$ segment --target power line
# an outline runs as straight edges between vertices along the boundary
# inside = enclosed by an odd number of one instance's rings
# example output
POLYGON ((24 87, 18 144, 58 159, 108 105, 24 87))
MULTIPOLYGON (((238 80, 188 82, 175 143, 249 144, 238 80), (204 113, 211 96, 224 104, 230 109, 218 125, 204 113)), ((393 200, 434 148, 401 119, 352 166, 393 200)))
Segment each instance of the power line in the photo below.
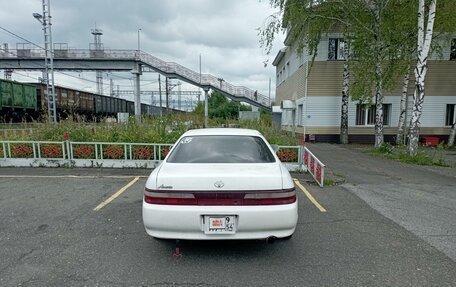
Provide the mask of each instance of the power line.
MULTIPOLYGON (((45 48, 9 30, 1 26, 0 25, 0 29, 15 37, 16 37, 24 41, 41 49, 45 50, 45 48)), ((60 74, 80 80, 82 80, 93 83, 97 84, 97 81, 79 77, 74 75, 68 74, 64 72, 60 71, 55 71, 60 74)), ((111 74, 111 76, 113 76, 121 79, 130 80, 131 82, 132 78, 130 77, 125 77, 118 75, 111 74)), ((151 83, 140 85, 143 86, 151 85, 158 82, 158 80, 149 80, 147 81, 151 83)), ((17 57, 17 54, 2 48, 0 48, 0 50, 2 50, 5 52, 17 57)), ((41 64, 34 64, 36 67, 45 69, 45 66, 41 64)), ((117 86, 127 87, 131 87, 134 85, 132 84, 128 85, 119 85, 117 86)), ((110 88, 108 87, 103 89, 103 91, 108 88, 108 92, 110 92, 110 88)))
POLYGON ((26 39, 5 28, 0 26, 0 29, 20 39, 41 49, 45 50, 45 48, 33 42, 26 39))

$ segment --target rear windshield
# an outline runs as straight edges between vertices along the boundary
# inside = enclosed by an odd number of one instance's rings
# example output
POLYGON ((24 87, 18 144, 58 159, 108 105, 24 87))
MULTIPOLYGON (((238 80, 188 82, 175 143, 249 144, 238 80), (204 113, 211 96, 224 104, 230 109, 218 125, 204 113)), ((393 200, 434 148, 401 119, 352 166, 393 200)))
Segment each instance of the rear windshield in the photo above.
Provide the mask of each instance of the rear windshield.
POLYGON ((234 135, 224 136, 204 136, 184 137, 179 141, 167 160, 167 162, 174 163, 266 163, 275 162, 275 159, 268 146, 262 138, 253 136, 232 136, 234 135))

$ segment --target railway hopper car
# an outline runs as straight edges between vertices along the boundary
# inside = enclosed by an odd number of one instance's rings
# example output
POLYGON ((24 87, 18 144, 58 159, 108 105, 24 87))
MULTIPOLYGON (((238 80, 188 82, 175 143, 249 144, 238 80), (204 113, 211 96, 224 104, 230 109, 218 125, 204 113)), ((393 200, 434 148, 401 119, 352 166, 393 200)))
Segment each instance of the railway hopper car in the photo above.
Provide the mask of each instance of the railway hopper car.
POLYGON ((37 95, 36 88, 35 86, 7 80, 0 80, 0 121, 18 121, 23 118, 30 119, 36 115, 38 110, 37 95))
MULTIPOLYGON (((111 97, 60 86, 55 86, 55 95, 58 120, 65 119, 71 116, 81 115, 88 120, 100 120, 106 117, 116 117, 118 113, 128 113, 131 115, 135 115, 135 107, 134 102, 120 98, 111 97)), ((4 80, 0 80, 0 121, 5 122, 19 122, 37 120, 44 117, 48 108, 46 84, 42 83, 26 83, 4 80)), ((160 115, 160 107, 153 106, 141 103, 141 114, 146 115, 160 115)), ((163 113, 170 113, 183 112, 178 110, 168 109, 164 109, 163 113)))

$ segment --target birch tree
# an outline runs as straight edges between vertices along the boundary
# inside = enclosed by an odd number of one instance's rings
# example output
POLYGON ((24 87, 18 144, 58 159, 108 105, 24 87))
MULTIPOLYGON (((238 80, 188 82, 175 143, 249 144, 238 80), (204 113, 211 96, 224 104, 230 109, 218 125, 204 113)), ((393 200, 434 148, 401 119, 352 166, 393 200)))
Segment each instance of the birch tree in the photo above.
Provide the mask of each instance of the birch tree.
POLYGON ((451 128, 449 137, 448 146, 451 147, 454 145, 456 133, 456 123, 453 123, 451 128))
POLYGON ((401 96, 400 105, 400 111, 398 125, 398 130, 396 138, 396 144, 401 145, 405 144, 404 143, 404 137, 406 125, 406 119, 408 104, 408 91, 410 79, 410 65, 409 65, 403 79, 401 96))
POLYGON ((349 41, 347 35, 343 38, 345 38, 344 49, 344 53, 345 59, 343 67, 343 80, 342 99, 341 103, 340 138, 340 144, 348 144, 349 140, 348 135, 349 137, 348 130, 348 107, 349 97, 350 79, 349 64, 350 56, 349 41))
POLYGON ((413 97, 413 109, 410 121, 410 127, 408 149, 409 155, 416 155, 418 150, 420 122, 425 93, 425 79, 428 68, 427 63, 430 51, 436 13, 436 5, 437 0, 431 0, 428 6, 426 5, 425 0, 419 0, 418 11, 418 33, 417 56, 417 63, 414 70, 415 78, 415 89, 413 97), (427 12, 427 23, 425 28, 425 26, 426 10, 427 12))
POLYGON ((354 100, 358 100, 363 103, 375 103, 376 107, 375 134, 375 147, 383 145, 383 91, 393 88, 397 78, 397 72, 405 69, 398 66, 397 53, 403 43, 397 37, 405 33, 396 33, 396 29, 408 30, 407 26, 397 26, 397 23, 407 10, 408 6, 413 0, 399 0, 395 1, 383 0, 350 0, 328 1, 298 0, 271 0, 272 7, 279 8, 279 13, 274 15, 273 19, 260 34, 263 46, 270 47, 274 34, 278 32, 282 26, 288 27, 292 42, 297 44, 298 53, 305 46, 315 58, 318 44, 322 36, 328 32, 336 25, 342 28, 344 35, 350 35, 350 39, 344 39, 350 46, 350 52, 356 56, 354 60, 346 60, 344 67, 341 112, 341 142, 348 142, 348 98, 350 94, 354 100), (352 74, 355 81, 349 81, 352 74), (278 17, 282 12, 283 18, 278 17))

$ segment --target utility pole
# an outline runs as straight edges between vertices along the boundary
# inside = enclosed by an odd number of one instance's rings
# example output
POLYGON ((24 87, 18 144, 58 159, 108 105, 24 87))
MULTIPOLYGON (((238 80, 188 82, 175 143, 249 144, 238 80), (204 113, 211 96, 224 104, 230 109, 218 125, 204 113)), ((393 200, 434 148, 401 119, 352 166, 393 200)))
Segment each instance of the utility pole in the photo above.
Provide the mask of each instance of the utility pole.
POLYGON ((44 33, 45 49, 45 71, 46 77, 45 79, 46 85, 48 106, 49 120, 55 123, 57 122, 56 113, 56 104, 55 95, 54 80, 53 59, 52 34, 51 25, 50 4, 50 0, 43 0, 42 3, 43 11, 42 15, 38 13, 33 13, 34 18, 38 20, 42 24, 44 33))
MULTIPOLYGON (((101 29, 95 28, 90 32, 94 35, 94 48, 96 52, 95 51, 96 54, 104 50, 103 45, 101 41, 101 35, 103 35, 103 31, 101 29)), ((103 94, 103 72, 98 70, 97 69, 96 74, 97 93, 101 95, 103 94)))
POLYGON ((208 128, 208 96, 209 88, 207 87, 203 87, 205 94, 205 120, 204 127, 207 128, 208 128))
POLYGON ((158 76, 160 77, 158 78, 159 84, 159 102, 160 112, 160 116, 161 118, 163 114, 162 111, 162 94, 161 83, 161 79, 160 75, 161 77, 160 73, 158 76))
POLYGON ((110 78, 110 96, 113 97, 114 97, 114 83, 112 78, 110 78))
POLYGON ((166 92, 165 90, 166 98, 166 108, 168 111, 169 107, 169 87, 168 78, 167 76, 165 82, 166 88, 166 92))

